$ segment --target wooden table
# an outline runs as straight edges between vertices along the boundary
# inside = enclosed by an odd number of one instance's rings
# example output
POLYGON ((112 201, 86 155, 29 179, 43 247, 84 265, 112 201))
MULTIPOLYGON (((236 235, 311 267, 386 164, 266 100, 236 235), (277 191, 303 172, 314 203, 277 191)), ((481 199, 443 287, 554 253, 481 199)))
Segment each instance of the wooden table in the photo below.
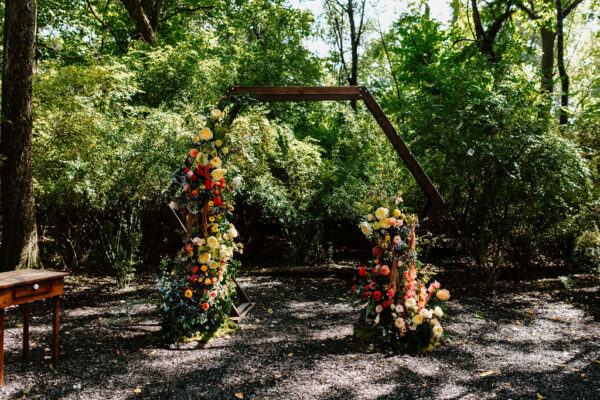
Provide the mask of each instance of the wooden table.
POLYGON ((58 357, 60 296, 63 294, 64 278, 69 273, 27 269, 19 270, 0 273, 0 385, 4 384, 4 324, 5 308, 14 305, 23 304, 23 356, 26 361, 29 356, 29 330, 30 302, 51 297, 53 298, 53 315, 54 319, 53 330, 53 352, 52 361, 53 367, 57 367, 58 357))

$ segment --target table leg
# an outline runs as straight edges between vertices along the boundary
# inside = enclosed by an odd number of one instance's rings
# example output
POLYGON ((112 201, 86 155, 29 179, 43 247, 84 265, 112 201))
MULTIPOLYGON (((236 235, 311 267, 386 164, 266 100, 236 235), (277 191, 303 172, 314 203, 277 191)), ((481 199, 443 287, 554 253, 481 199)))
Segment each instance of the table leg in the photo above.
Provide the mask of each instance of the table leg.
POLYGON ((52 364, 55 369, 58 363, 59 343, 59 320, 60 300, 60 296, 53 297, 54 305, 54 313, 53 311, 54 316, 53 337, 53 353, 52 364))
POLYGON ((29 356, 29 331, 30 309, 30 303, 24 303, 23 306, 23 356, 24 360, 28 360, 29 356))
POLYGON ((5 312, 4 308, 1 308, 0 311, 0 385, 1 387, 4 383, 4 318, 5 312))

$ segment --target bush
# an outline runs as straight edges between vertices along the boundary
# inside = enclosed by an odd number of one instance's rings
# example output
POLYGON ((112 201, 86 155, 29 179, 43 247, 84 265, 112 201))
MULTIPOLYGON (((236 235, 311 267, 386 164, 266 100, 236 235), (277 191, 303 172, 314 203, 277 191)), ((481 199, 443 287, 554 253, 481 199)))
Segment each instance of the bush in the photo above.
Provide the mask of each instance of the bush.
POLYGON ((577 238, 574 251, 574 261, 576 265, 583 269, 591 272, 600 273, 600 232, 597 228, 595 229, 585 231, 577 238))

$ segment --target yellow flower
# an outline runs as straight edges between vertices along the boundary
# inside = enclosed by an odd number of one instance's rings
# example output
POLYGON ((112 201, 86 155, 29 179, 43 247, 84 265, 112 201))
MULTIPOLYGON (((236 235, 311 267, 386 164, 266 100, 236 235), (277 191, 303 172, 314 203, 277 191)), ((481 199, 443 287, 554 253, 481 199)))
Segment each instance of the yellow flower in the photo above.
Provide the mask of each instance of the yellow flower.
POLYGON ((211 130, 209 128, 205 127, 200 131, 199 136, 202 140, 209 140, 213 138, 213 134, 211 130))
POLYGON ((399 217, 401 216, 401 211, 398 209, 394 209, 393 214, 394 212, 394 216, 398 218, 399 217))
POLYGON ((211 264, 210 262, 209 266, 211 269, 215 269, 219 267, 219 263, 215 261, 211 261, 211 264))
POLYGON ((222 150, 222 151, 224 154, 228 154, 229 150, 228 147, 224 147, 222 150))
POLYGON ((212 150, 210 154, 214 157, 218 155, 216 154, 218 154, 216 150, 212 150))
POLYGON ((435 336, 438 337, 442 336, 443 332, 441 325, 437 324, 433 327, 433 329, 432 330, 435 336))
POLYGON ((382 219, 381 221, 380 219, 380 224, 381 228, 386 229, 390 228, 390 226, 387 219, 382 219))
POLYGON ((222 144, 222 140, 219 139, 215 141, 215 145, 218 147, 220 147, 222 144))
POLYGON ((214 203, 213 201, 209 201, 208 203, 209 207, 211 207, 215 204, 214 203))
POLYGON ((217 216, 217 220, 221 220, 222 216, 220 214, 218 215, 217 216))
POLYGON ((186 290, 184 294, 185 294, 185 297, 190 298, 191 298, 193 294, 192 292, 193 291, 189 289, 187 290, 186 290))
POLYGON ((211 165, 217 168, 220 168, 221 166, 221 159, 215 156, 210 160, 211 165))
POLYGON ((220 247, 220 245, 218 240, 215 236, 211 236, 207 239, 207 243, 209 247, 214 249, 220 247))
POLYGON ((203 263, 207 263, 211 258, 211 257, 210 253, 201 253, 199 257, 199 261, 203 263))
POLYGON ((412 318, 412 322, 417 325, 421 324, 423 321, 423 315, 419 314, 417 314, 412 318))
POLYGON ((199 136, 195 136, 194 138, 194 142, 198 143, 200 141, 200 137, 199 136))
POLYGON ((202 272, 206 272, 208 268, 207 265, 202 265, 200 269, 201 269, 202 272))
POLYGON ((216 224, 214 224, 211 229, 212 232, 217 232, 218 230, 218 225, 216 224))
MULTIPOLYGON (((224 177, 227 172, 227 169, 217 168, 212 171, 211 176, 214 181, 218 181, 224 177)), ((214 158, 217 159, 219 158, 214 158)), ((219 162, 220 164, 220 159, 219 162)), ((212 165, 212 160, 211 163, 212 165)))
POLYGON ((212 215, 210 218, 209 216, 209 221, 212 222, 214 222, 215 219, 212 215))
POLYGON ((389 210, 386 208, 381 207, 377 209, 375 213, 376 217, 381 220, 388 217, 389 214, 389 210))
POLYGON ((372 224, 372 228, 376 230, 380 229, 381 227, 380 223, 378 222, 376 222, 372 224))
POLYGON ((372 233, 372 228, 370 224, 366 221, 363 221, 360 226, 362 231, 364 235, 368 236, 369 235, 372 233))
POLYGON ((206 278, 204 282, 206 286, 207 285, 210 285, 212 283, 211 279, 207 278, 206 278))
POLYGON ((386 241, 389 241, 390 240, 390 236, 388 235, 386 235, 385 238, 386 241))

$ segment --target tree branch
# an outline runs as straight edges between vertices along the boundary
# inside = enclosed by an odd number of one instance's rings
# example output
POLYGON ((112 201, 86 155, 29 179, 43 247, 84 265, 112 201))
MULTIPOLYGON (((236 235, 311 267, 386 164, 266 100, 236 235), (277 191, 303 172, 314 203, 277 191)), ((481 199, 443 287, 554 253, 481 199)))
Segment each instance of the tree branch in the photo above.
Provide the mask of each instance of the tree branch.
POLYGON ((93 6, 90 2, 89 0, 86 0, 86 2, 95 19, 106 29, 111 33, 116 43, 120 50, 124 53, 126 53, 126 50, 121 43, 116 34, 110 26, 104 21, 103 21, 97 13, 93 6))

